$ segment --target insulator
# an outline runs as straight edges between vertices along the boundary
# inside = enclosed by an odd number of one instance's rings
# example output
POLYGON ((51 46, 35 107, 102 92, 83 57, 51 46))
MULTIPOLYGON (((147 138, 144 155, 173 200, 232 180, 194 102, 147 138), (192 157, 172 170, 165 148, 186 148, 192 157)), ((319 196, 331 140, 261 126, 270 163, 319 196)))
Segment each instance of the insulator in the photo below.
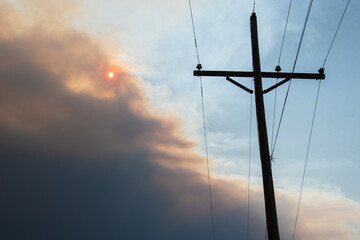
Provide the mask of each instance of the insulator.
POLYGON ((324 68, 320 68, 319 70, 318 68, 318 72, 321 74, 324 74, 324 70, 326 70, 324 68))
POLYGON ((203 69, 202 68, 202 65, 201 64, 197 64, 196 68, 199 70, 203 69))
POLYGON ((276 65, 275 71, 280 72, 281 71, 281 67, 278 65, 277 67, 276 65))

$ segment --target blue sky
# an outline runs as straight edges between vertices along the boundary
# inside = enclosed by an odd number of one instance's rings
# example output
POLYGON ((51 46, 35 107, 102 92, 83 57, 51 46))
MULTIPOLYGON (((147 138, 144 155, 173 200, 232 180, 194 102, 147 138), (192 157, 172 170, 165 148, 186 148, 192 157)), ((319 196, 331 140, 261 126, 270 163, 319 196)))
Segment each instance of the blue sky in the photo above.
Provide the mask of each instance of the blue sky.
MULTIPOLYGON (((1 28, 0 33, 1 146, 1 189, 3 196, 0 211, 0 235, 4 239, 78 239, 204 239, 211 238, 199 79, 191 75, 197 64, 188 1, 141 0, 127 1, 19 1, 1 0, 0 5, 1 28), (115 81, 105 78, 108 71, 115 71, 115 81)), ((360 120, 357 72, 359 61, 360 32, 358 28, 360 4, 352 0, 325 67, 326 80, 322 83, 305 181, 296 239, 359 239, 360 193, 356 185, 360 168, 358 140, 360 129, 357 125, 360 120)), ((214 198, 215 233, 218 239, 245 238, 247 230, 247 184, 250 106, 250 95, 220 78, 203 78, 205 110, 214 198)), ((281 235, 284 239, 291 237, 318 82, 310 80, 293 80, 275 153, 276 161, 273 166, 281 235)), ((201 63, 204 69, 252 71, 249 22, 253 1, 214 1, 192 0, 201 63)), ((316 72, 321 66, 347 1, 314 1, 297 66, 296 72, 316 72)), ((276 67, 289 1, 256 2, 262 71, 272 71, 276 67)), ((260 165, 254 114, 252 137, 250 232, 251 239, 263 239, 264 217, 260 165)), ((308 1, 293 1, 281 64, 283 71, 291 71, 308 5, 308 1)), ((274 96, 271 92, 265 97, 269 135, 271 135, 274 96)), ((287 86, 278 88, 276 115, 278 121, 287 86)), ((276 80, 264 79, 264 86, 271 86, 276 80)), ((245 86, 250 86, 251 79, 239 79, 245 86)))

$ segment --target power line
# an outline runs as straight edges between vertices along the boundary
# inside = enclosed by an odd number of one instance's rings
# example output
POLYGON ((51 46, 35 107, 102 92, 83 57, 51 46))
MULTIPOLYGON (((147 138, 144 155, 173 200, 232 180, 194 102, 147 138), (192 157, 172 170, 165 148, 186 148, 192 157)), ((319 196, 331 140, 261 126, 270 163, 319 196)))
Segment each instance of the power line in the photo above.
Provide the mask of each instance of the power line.
MULTIPOLYGON (((271 145, 270 143, 271 149, 272 149, 274 145, 274 138, 275 122, 276 109, 277 101, 277 88, 275 89, 274 98, 273 115, 272 124, 272 128, 271 141, 271 145)), ((271 160, 274 160, 272 154, 271 155, 271 160)), ((276 85, 278 82, 278 80, 276 80, 276 85)))
MULTIPOLYGON (((310 148, 314 124, 318 101, 321 85, 321 81, 319 81, 318 89, 316 99, 313 115, 311 126, 308 143, 303 173, 302 178, 298 203, 296 215, 295 220, 293 235, 293 240, 294 240, 295 237, 298 218, 300 207, 302 196, 303 188, 305 177, 307 166, 308 159, 310 148)), ((326 62, 333 45, 334 42, 337 35, 342 22, 349 5, 350 1, 351 0, 348 0, 348 1, 342 15, 340 20, 333 38, 327 53, 322 67, 324 68, 326 62)))
MULTIPOLYGON (((249 153, 248 151, 249 158, 248 165, 249 163, 248 172, 248 205, 247 224, 247 240, 249 240, 250 234, 249 235, 250 229, 250 196, 251 190, 250 192, 251 186, 251 160, 252 138, 252 121, 253 103, 253 96, 251 93, 250 98, 250 122, 249 141, 249 153)), ((251 80, 251 89, 253 89, 253 83, 251 80)))
POLYGON ((344 17, 349 5, 350 1, 351 0, 348 0, 348 1, 344 10, 341 18, 337 27, 336 31, 334 35, 331 43, 327 53, 323 64, 323 69, 324 67, 326 62, 333 45, 333 44, 338 33, 340 27, 342 23, 344 17))
POLYGON ((288 11, 287 15, 286 22, 284 29, 282 40, 279 56, 278 62, 278 66, 280 66, 280 62, 282 54, 283 47, 286 33, 288 24, 289 16, 290 16, 290 12, 292 4, 292 0, 290 0, 289 7, 288 6, 288 11))
MULTIPOLYGON (((288 23, 291 9, 292 4, 292 0, 290 0, 288 9, 286 21, 283 33, 283 35, 280 50, 278 61, 278 63, 275 69, 277 71, 281 71, 281 69, 280 65, 283 48, 286 34, 287 30, 288 23)), ((275 144, 274 141, 274 132, 275 126, 274 128, 275 120, 276 105, 277 95, 277 89, 275 89, 274 101, 273 118, 272 128, 271 143, 271 150, 272 148, 271 156, 271 160, 274 160, 273 153, 275 144)), ((282 119, 284 108, 283 107, 281 118, 279 119, 282 119)), ((278 135, 278 130, 276 134, 276 140, 278 135)))
POLYGON ((302 45, 303 39, 307 25, 308 21, 312 6, 313 2, 313 0, 310 0, 310 1, 307 13, 305 20, 305 21, 302 32, 298 48, 295 60, 293 67, 293 70, 292 71, 294 72, 297 62, 300 51, 302 45))
POLYGON ((299 212, 303 189, 304 182, 308 159, 309 153, 312 137, 313 130, 315 119, 317 109, 318 101, 321 86, 321 82, 319 79, 319 83, 316 98, 314 110, 312 120, 311 126, 308 143, 307 148, 306 156, 304 166, 303 172, 301 185, 298 203, 296 215, 295 220, 294 230, 293 233, 293 237, 292 239, 294 240, 295 236, 298 219, 299 212))
POLYGON ((274 159, 273 155, 275 150, 276 145, 279 133, 282 122, 283 117, 285 109, 286 103, 288 98, 290 87, 292 82, 290 79, 288 86, 284 102, 281 113, 280 118, 277 129, 274 142, 272 147, 271 154, 271 159, 274 159))
POLYGON ((212 191, 210 174, 210 170, 208 153, 207 134, 205 116, 204 103, 203 92, 202 79, 200 78, 201 97, 202 107, 202 114, 203 122, 204 136, 205 146, 207 165, 208 184, 209 191, 210 207, 211 215, 212 227, 212 231, 213 239, 215 240, 215 234, 214 219, 213 208, 212 191))
MULTIPOLYGON (((313 0, 310 0, 306 16, 302 32, 296 55, 295 60, 293 66, 292 72, 294 73, 299 55, 301 48, 304 36, 308 21, 312 6, 313 2, 313 0)), ((273 147, 271 152, 271 156, 273 159, 273 156, 277 141, 279 132, 283 118, 284 113, 288 97, 292 81, 293 80, 290 80, 288 86, 284 102, 279 122, 275 139, 273 147)))
MULTIPOLYGON (((205 112, 204 102, 203 89, 202 79, 200 76, 201 103, 202 111, 203 128, 204 134, 205 149, 207 166, 208 187, 209 191, 210 210, 211 216, 212 232, 213 240, 215 240, 215 227, 214 223, 213 204, 212 191, 210 173, 209 159, 208 154, 207 133, 206 125, 205 112)), ((197 44, 197 40, 194 21, 191 3, 191 0, 189 0, 189 6, 191 18, 193 33, 196 52, 198 63, 197 68, 199 71, 202 67, 201 66, 198 48, 197 44)))
POLYGON ((200 64, 200 60, 198 48, 197 43, 197 39, 196 34, 194 21, 192 8, 191 1, 192 0, 187 1, 189 2, 189 6, 191 18, 192 26, 193 34, 194 38, 194 42, 196 50, 197 60, 198 60, 198 64, 200 64))

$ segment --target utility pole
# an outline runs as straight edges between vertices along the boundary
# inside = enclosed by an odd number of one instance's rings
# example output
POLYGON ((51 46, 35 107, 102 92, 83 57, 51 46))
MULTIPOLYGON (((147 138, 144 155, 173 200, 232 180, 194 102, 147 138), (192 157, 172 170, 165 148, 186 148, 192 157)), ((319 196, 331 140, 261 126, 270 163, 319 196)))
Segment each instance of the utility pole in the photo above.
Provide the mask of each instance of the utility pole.
POLYGON ((274 188, 271 165, 266 124, 264 101, 263 95, 278 87, 292 79, 316 79, 321 80, 325 79, 324 69, 322 68, 317 71, 320 73, 280 73, 280 66, 275 67, 277 72, 261 72, 260 58, 258 41, 257 20, 255 12, 253 12, 250 18, 251 28, 251 38, 253 62, 253 72, 221 71, 202 71, 201 65, 199 64, 194 72, 194 76, 201 76, 224 77, 230 82, 248 92, 252 94, 254 92, 231 78, 232 77, 254 77, 255 95, 256 109, 260 154, 262 170, 263 184, 265 204, 266 219, 268 235, 268 240, 280 240, 277 216, 274 188), (284 80, 263 91, 262 78, 285 78, 284 80))

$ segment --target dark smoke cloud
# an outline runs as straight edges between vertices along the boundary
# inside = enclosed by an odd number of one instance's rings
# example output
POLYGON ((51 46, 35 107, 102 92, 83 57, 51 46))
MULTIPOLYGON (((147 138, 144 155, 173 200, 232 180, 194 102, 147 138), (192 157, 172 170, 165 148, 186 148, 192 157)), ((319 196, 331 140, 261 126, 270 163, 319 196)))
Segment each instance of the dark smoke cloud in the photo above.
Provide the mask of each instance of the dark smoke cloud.
MULTIPOLYGON (((143 82, 129 74, 124 66, 114 65, 112 60, 95 41, 83 33, 60 27, 53 31, 42 25, 36 25, 28 28, 16 23, 2 26, 3 36, 0 40, 0 100, 1 185, 1 239, 166 239, 203 238, 209 235, 209 222, 207 190, 203 176, 198 171, 203 165, 203 158, 193 152, 194 143, 181 136, 181 129, 177 119, 162 116, 150 110, 150 105, 142 89, 143 82), (108 69, 114 70, 117 77, 111 81, 104 77, 108 69)), ((13 19, 13 17, 2 15, 3 19, 13 19)), ((20 14, 13 9, 12 14, 20 14)))

